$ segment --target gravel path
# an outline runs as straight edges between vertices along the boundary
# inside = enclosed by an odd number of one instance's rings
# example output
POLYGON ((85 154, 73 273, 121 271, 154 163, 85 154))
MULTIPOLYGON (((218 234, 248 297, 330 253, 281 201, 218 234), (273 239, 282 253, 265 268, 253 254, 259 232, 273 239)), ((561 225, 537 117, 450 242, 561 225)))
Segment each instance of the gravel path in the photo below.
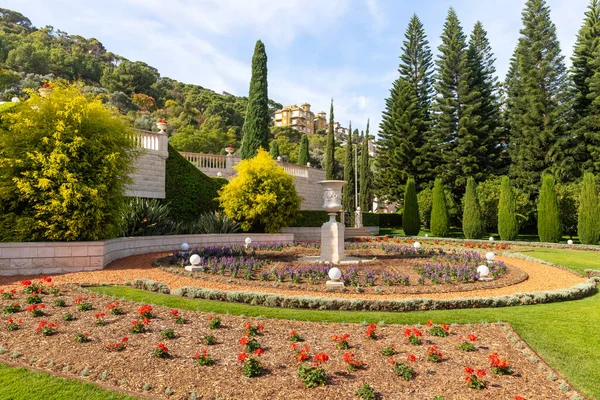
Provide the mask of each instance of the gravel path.
MULTIPOLYGON (((504 257, 497 257, 497 259, 513 265, 524 271, 529 275, 529 279, 516 285, 501 288, 460 292, 410 295, 398 294, 383 295, 347 292, 343 293, 316 292, 293 290, 287 290, 279 288, 256 287, 251 290, 258 292, 264 292, 295 296, 304 295, 326 297, 376 299, 396 299, 417 298, 446 299, 470 297, 479 297, 498 296, 523 292, 535 292, 567 288, 587 280, 566 270, 534 262, 504 257)), ((192 286, 220 290, 234 290, 247 291, 249 286, 241 286, 233 284, 226 284, 210 281, 174 275, 152 266, 152 260, 171 254, 164 252, 127 257, 113 262, 104 269, 99 271, 79 272, 53 276, 53 283, 58 284, 74 283, 79 284, 122 284, 126 280, 131 280, 137 278, 146 278, 165 283, 172 289, 184 286, 192 286)), ((20 286, 19 282, 23 279, 32 279, 32 276, 13 276, 11 277, 0 277, 0 286, 4 289, 9 289, 14 286, 20 286)))

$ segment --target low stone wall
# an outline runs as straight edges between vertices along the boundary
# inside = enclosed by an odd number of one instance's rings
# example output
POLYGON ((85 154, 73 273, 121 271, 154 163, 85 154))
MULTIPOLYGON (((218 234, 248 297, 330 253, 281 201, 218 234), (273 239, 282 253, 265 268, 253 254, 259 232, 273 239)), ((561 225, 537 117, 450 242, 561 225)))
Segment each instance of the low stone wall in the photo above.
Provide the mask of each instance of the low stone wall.
POLYGON ((42 242, 20 243, 0 243, 0 276, 44 274, 46 275, 82 271, 98 270, 114 260, 128 256, 159 251, 169 251, 177 248, 186 241, 191 247, 200 247, 222 245, 243 245, 246 237, 251 237, 254 243, 274 242, 287 243, 294 243, 294 235, 282 233, 278 234, 244 234, 181 235, 121 238, 104 241, 84 242, 42 242))
MULTIPOLYGON (((320 241, 321 237, 321 227, 287 227, 281 229, 281 232, 287 234, 293 234, 295 242, 309 242, 320 241)), ((379 227, 364 227, 369 230, 372 234, 377 235, 379 234, 379 227)), ((349 237, 346 234, 345 237, 349 237)), ((345 232, 348 233, 348 231, 345 232)))

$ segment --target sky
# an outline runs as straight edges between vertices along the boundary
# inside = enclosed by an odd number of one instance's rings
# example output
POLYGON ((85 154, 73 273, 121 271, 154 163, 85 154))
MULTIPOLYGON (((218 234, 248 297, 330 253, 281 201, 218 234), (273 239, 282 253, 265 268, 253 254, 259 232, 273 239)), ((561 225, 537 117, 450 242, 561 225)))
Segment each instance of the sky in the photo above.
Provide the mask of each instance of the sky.
MULTIPOLYGON (((2 0, 2 7, 18 11, 28 17, 37 28, 49 25, 72 34, 95 38, 102 42, 107 50, 133 61, 143 61, 158 69, 161 75, 183 82, 197 84, 215 91, 247 96, 251 71, 251 60, 256 40, 261 39, 265 44, 268 60, 269 97, 284 105, 310 103, 313 111, 329 111, 329 103, 333 97, 335 120, 346 126, 351 120, 353 128, 364 129, 370 118, 370 134, 376 133, 391 85, 398 75, 397 69, 406 27, 411 16, 417 14, 424 25, 435 60, 445 17, 450 7, 455 8, 465 33, 469 34, 475 22, 481 21, 487 31, 496 60, 496 67, 500 80, 504 77, 522 25, 521 12, 526 0, 235 0, 2 0)), ((577 33, 582 23, 588 0, 547 0, 566 64, 570 66, 570 58, 577 33)))

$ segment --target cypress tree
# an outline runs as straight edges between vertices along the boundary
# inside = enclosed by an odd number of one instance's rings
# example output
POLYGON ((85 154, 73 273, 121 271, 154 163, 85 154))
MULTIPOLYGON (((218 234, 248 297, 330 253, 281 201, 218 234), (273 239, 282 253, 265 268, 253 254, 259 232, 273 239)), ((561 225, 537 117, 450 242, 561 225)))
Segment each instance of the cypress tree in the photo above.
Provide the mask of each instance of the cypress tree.
POLYGON ((498 230, 501 240, 506 240, 508 241, 517 239, 519 228, 517 220, 515 194, 513 189, 511 186, 509 176, 503 176, 501 181, 500 196, 498 206, 498 230))
POLYGON ((582 26, 579 31, 573 51, 571 72, 574 95, 572 129, 571 134, 576 145, 574 150, 576 161, 582 171, 592 171, 596 173, 600 173, 600 102, 598 98, 600 94, 600 0, 591 0, 582 26))
POLYGON ((405 235, 413 236, 418 235, 420 228, 420 218, 415 181, 411 176, 407 181, 405 189, 404 200, 404 207, 402 220, 403 228, 405 235))
POLYGON ((354 160, 354 155, 352 137, 351 121, 349 127, 349 132, 346 144, 345 150, 344 175, 344 179, 347 183, 343 189, 342 204, 345 211, 354 211, 356 207, 355 202, 355 183, 354 160))
POLYGON ((581 190, 579 206, 578 235, 581 243, 591 245, 599 244, 600 238, 600 198, 596 184, 594 175, 588 172, 584 174, 581 190))
POLYGON ((309 142, 307 134, 303 134, 301 138, 299 150, 298 155, 298 165, 302 165, 306 166, 309 161, 309 142))
POLYGON ((441 178, 435 179, 432 197, 432 206, 430 222, 430 230, 432 235, 436 237, 443 237, 448 236, 450 230, 448 213, 446 203, 444 188, 441 178))
POLYGON ((359 192, 359 205, 362 211, 366 212, 371 209, 372 199, 372 190, 371 186, 372 182, 370 167, 370 158, 368 149, 369 133, 369 121, 367 122, 366 133, 362 140, 362 146, 360 158, 359 181, 360 185, 359 192))
POLYGON ((473 86, 473 74, 470 67, 466 39, 455 11, 450 7, 441 38, 443 43, 438 47, 440 53, 436 62, 436 88, 438 95, 435 99, 436 118, 434 133, 439 155, 442 161, 438 164, 437 173, 444 181, 452 184, 453 192, 456 197, 465 185, 467 176, 473 176, 478 179, 484 179, 482 168, 488 163, 484 137, 485 133, 481 124, 482 102, 480 88, 473 86))
POLYGON ((250 84, 247 109, 243 127, 242 129, 243 135, 240 151, 242 159, 252 158, 256 155, 258 148, 269 149, 269 133, 270 115, 268 103, 267 62, 267 57, 264 45, 259 39, 256 43, 254 53, 252 60, 252 74, 250 84))
POLYGON ((463 232, 466 239, 478 239, 482 237, 484 233, 484 229, 479 201, 476 190, 477 186, 473 178, 469 177, 467 180, 466 190, 463 199, 463 232))
POLYGON ((571 178, 572 167, 565 162, 566 148, 560 149, 561 140, 566 139, 567 106, 567 76, 563 57, 560 52, 560 46, 556 36, 556 29, 550 18, 550 11, 544 0, 528 0, 522 13, 523 27, 511 64, 511 68, 506 82, 507 92, 507 110, 509 114, 510 130, 509 153, 511 160, 509 171, 518 187, 524 188, 526 192, 536 194, 543 171, 550 171, 563 180, 571 178))
POLYGON ((275 140, 273 140, 270 144, 270 156, 274 159, 278 159, 276 158, 280 155, 278 142, 275 140))
POLYGON ((554 177, 550 175, 544 175, 542 179, 542 185, 540 191, 538 202, 538 234, 540 241, 545 242, 558 243, 562 238, 562 226, 560 218, 558 202, 554 186, 554 177))
POLYGON ((331 180, 335 179, 335 166, 334 162, 335 146, 334 123, 334 115, 333 100, 332 98, 330 108, 330 114, 328 132, 326 140, 325 161, 326 179, 331 180))

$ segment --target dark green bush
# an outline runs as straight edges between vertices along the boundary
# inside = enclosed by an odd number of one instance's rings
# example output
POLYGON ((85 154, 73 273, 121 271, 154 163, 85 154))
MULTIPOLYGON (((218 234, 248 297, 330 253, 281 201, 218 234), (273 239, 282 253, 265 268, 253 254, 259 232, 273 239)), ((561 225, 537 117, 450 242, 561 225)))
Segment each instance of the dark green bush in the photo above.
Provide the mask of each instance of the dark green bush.
POLYGON ((600 201, 593 173, 586 173, 584 176, 579 201, 579 210, 578 233, 581 243, 594 245, 597 244, 600 239, 600 201))
POLYGON ((421 224, 420 219, 418 203, 416 191, 415 183, 413 178, 409 178, 406 185, 404 200, 404 210, 402 219, 403 229, 406 235, 413 236, 419 233, 421 224))
POLYGON ((295 221, 288 226, 292 227, 320 227, 329 220, 329 218, 326 211, 322 210, 302 210, 298 212, 297 217, 295 221))
POLYGON ((476 190, 477 187, 475 181, 472 177, 468 177, 465 194, 463 198, 463 232, 466 239, 478 239, 482 237, 484 233, 484 228, 481 216, 481 211, 476 190))
POLYGON ((430 229, 433 236, 438 237, 444 237, 449 234, 450 226, 443 185, 442 180, 438 178, 435 180, 433 192, 432 206, 430 224, 431 224, 430 229))
POLYGON ((555 190, 554 178, 550 175, 545 175, 542 179, 542 185, 538 202, 538 234, 541 242, 547 242, 558 243, 562 237, 562 228, 557 197, 555 190))
POLYGON ((204 174, 182 156, 169 144, 169 156, 166 162, 166 180, 165 185, 166 197, 163 202, 169 204, 169 215, 174 219, 181 221, 196 220, 202 213, 216 211, 219 205, 217 198, 219 188, 223 182, 222 178, 219 180, 211 178, 204 174))
POLYGON ((127 237, 141 236, 172 235, 182 233, 182 225, 172 220, 169 215, 169 208, 167 204, 163 204, 157 199, 136 198, 131 198, 123 215, 122 224, 122 236, 127 237))
POLYGON ((398 213, 379 213, 379 226, 382 227, 395 227, 402 226, 402 215, 398 213))
POLYGON ((516 205, 515 193, 511 186, 509 177, 503 176, 501 182, 500 197, 498 205, 498 230, 501 240, 515 240, 518 236, 519 228, 517 220, 516 205))
POLYGON ((193 234, 223 234, 239 232, 240 228, 238 224, 223 213, 213 212, 208 212, 199 216, 197 220, 188 222, 184 224, 184 233, 193 234))

